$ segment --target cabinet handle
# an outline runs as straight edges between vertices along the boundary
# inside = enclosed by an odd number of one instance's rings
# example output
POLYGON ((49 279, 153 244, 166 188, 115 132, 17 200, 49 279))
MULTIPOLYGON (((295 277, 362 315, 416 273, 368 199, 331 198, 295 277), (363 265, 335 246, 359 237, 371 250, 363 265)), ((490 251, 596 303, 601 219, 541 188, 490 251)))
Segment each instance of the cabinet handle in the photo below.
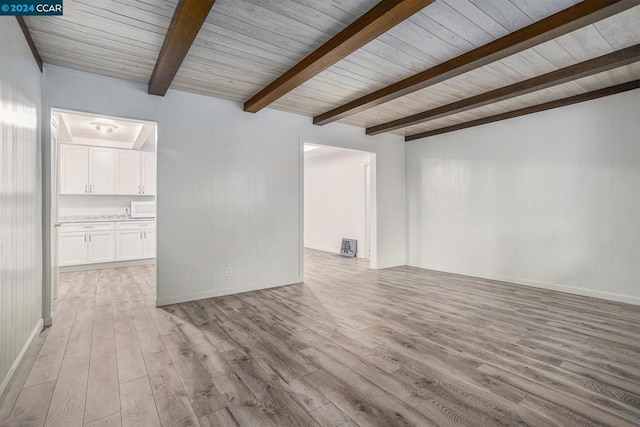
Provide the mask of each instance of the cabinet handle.
POLYGON ((84 237, 84 241, 86 244, 87 240, 87 235, 85 232, 84 237))
POLYGON ((141 194, 141 186, 138 186, 138 194, 141 194))
POLYGON ((88 184, 85 184, 85 193, 88 193, 88 184))
POLYGON ((144 239, 146 239, 146 230, 142 233, 144 233, 144 239))
POLYGON ((92 193, 92 184, 90 184, 89 187, 89 193, 92 193))
POLYGON ((91 242, 91 234, 89 234, 89 242, 91 242))

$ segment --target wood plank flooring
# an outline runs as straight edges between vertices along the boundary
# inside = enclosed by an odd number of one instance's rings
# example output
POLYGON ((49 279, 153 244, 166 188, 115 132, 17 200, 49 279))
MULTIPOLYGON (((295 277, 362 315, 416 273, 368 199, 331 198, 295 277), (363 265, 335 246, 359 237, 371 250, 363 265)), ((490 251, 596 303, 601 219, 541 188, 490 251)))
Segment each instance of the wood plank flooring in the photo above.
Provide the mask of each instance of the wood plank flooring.
POLYGON ((53 326, 37 337, 0 408, 0 426, 337 426, 524 425, 539 426, 640 425, 640 307, 409 267, 370 271, 366 261, 342 258, 322 252, 306 250, 306 283, 158 308, 154 307, 154 267, 146 266, 62 274, 53 326))

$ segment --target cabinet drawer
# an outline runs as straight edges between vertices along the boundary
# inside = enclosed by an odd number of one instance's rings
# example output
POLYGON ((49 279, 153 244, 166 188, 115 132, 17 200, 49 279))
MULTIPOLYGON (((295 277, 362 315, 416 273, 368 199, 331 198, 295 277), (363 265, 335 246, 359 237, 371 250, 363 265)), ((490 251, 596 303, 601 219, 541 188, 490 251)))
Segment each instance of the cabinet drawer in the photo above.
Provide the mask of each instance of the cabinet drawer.
POLYGON ((116 230, 132 230, 155 229, 155 221, 127 221, 125 222, 120 222, 116 223, 116 230))
POLYGON ((115 230, 115 223, 113 222, 95 223, 68 223, 62 224, 62 227, 60 228, 60 232, 80 232, 103 231, 111 231, 115 230))

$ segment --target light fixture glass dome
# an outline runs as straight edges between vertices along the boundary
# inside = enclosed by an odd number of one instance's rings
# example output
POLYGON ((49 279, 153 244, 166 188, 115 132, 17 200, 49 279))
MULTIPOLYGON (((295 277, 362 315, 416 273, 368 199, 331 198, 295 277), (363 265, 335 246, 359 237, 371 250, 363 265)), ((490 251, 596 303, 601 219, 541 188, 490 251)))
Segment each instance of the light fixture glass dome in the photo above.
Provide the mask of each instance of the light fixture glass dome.
POLYGON ((105 122, 97 121, 95 121, 90 123, 96 130, 103 134, 109 134, 113 132, 118 127, 114 124, 105 122))

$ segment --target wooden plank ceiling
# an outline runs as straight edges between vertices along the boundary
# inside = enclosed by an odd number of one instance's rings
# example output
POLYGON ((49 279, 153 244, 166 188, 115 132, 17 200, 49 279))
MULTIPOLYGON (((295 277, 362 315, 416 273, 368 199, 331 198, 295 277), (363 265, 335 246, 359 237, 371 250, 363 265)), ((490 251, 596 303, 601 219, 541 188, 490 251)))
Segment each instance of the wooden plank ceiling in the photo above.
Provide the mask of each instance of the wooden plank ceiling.
MULTIPOLYGON (((458 56, 579 3, 574 0, 437 0, 430 5, 275 101, 268 107, 314 117, 458 56)), ((171 84, 172 89, 212 96, 244 103, 377 4, 377 0, 216 0, 209 14, 171 84)), ((66 0, 64 17, 25 17, 26 21, 43 62, 143 83, 149 81, 177 4, 177 0, 66 0)), ((358 113, 343 118, 338 122, 369 128, 487 92, 623 49, 640 43, 640 4, 638 0, 629 9, 551 40, 463 74, 358 113)), ((640 63, 636 62, 590 76, 426 122, 393 130, 397 135, 412 135, 594 91, 640 78, 640 63)))

